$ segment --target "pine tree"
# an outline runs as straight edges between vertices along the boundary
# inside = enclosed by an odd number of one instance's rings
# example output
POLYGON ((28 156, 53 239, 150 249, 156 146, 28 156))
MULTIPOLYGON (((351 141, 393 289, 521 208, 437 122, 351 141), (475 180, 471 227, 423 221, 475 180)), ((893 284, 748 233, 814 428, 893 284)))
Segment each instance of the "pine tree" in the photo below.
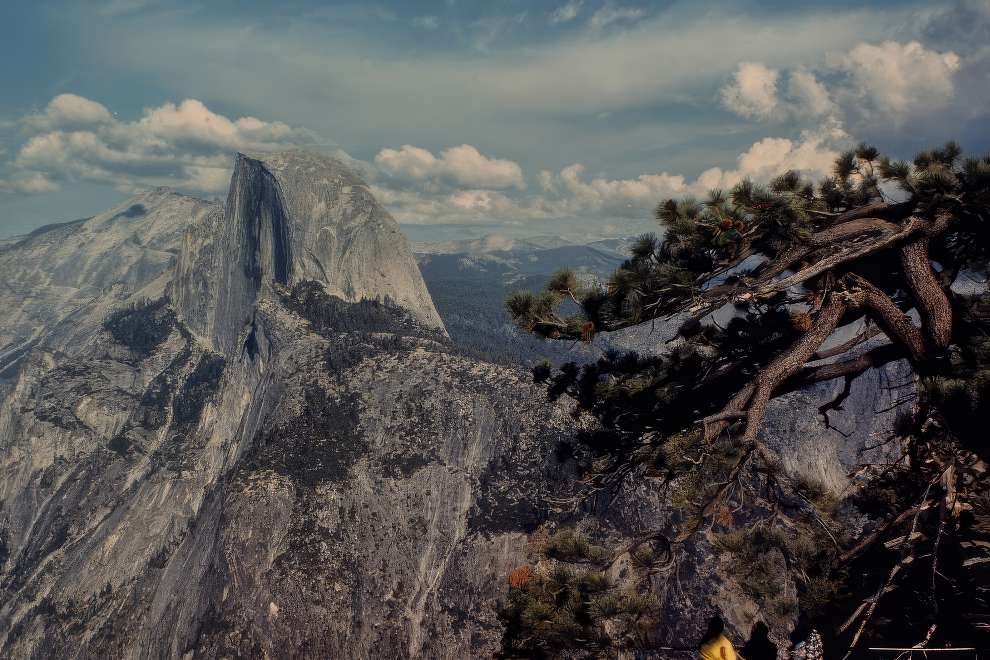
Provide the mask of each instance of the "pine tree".
POLYGON ((631 247, 631 255, 604 285, 585 286, 569 271, 556 274, 541 294, 515 293, 505 303, 518 326, 551 339, 590 339, 595 333, 679 318, 679 339, 657 357, 612 354, 594 364, 534 371, 556 397, 566 393, 601 420, 600 430, 582 436, 593 457, 593 488, 608 488, 636 475, 657 474, 684 486, 683 474, 694 473, 702 486, 681 487, 682 503, 691 510, 675 540, 684 541, 703 528, 736 534, 725 504, 745 505, 745 483, 763 497, 796 497, 820 517, 807 486, 790 478, 760 434, 770 398, 811 383, 845 377, 847 389, 821 412, 840 406, 852 379, 871 368, 906 358, 917 376, 921 395, 893 434, 907 449, 900 470, 864 477, 863 488, 884 500, 886 525, 831 552, 811 556, 802 569, 838 580, 856 562, 872 562, 870 579, 840 583, 833 594, 802 603, 823 613, 854 607, 841 634, 851 650, 884 621, 884 608, 875 597, 902 583, 914 600, 897 603, 920 625, 934 625, 944 639, 972 639, 990 620, 978 570, 990 559, 983 543, 990 538, 986 430, 990 424, 990 295, 958 293, 951 287, 961 274, 987 273, 990 244, 990 157, 963 159, 960 147, 952 143, 920 154, 910 163, 891 160, 865 144, 838 157, 832 175, 814 184, 795 171, 784 172, 765 186, 746 179, 728 191, 712 190, 705 199, 664 200, 655 211, 663 233, 640 236, 631 247), (955 593, 972 593, 964 626, 950 601, 955 593), (838 328, 860 328, 847 342, 824 348, 838 328), (728 308, 735 314, 724 328, 712 322, 712 314, 728 308))

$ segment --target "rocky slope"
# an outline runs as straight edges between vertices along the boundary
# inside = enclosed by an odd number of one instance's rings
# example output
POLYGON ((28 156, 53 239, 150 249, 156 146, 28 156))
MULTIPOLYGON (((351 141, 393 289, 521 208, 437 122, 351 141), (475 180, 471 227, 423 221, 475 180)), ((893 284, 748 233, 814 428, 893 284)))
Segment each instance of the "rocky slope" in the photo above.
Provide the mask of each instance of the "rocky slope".
MULTIPOLYGON (((511 570, 532 560, 534 546, 554 524, 571 524, 616 544, 638 534, 669 528, 679 514, 655 481, 644 479, 573 509, 565 498, 576 490, 572 432, 580 425, 565 403, 551 404, 525 371, 466 357, 451 344, 404 239, 361 181, 338 162, 303 153, 237 157, 226 204, 216 205, 162 190, 144 193, 97 217, 44 229, 0 247, 0 303, 7 313, 0 324, 0 655, 7 657, 487 657, 498 649, 503 630, 496 613, 511 570)), ((858 426, 860 416, 887 406, 893 395, 868 388, 831 423, 865 429, 852 440, 800 445, 793 438, 833 433, 816 420, 813 406, 831 393, 823 386, 776 404, 771 429, 793 472, 806 472, 837 492, 870 436, 892 418, 874 414, 874 427, 858 426)), ((663 599, 657 638, 675 644, 694 639, 707 614, 720 602, 734 631, 746 632, 761 611, 701 543, 683 550, 674 571, 650 576, 663 599)))

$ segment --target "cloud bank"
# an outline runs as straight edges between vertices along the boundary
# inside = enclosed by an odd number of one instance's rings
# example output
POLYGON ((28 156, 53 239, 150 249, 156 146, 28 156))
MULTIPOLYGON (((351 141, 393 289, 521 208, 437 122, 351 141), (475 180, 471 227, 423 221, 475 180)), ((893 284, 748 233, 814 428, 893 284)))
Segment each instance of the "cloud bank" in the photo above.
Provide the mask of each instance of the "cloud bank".
MULTIPOLYGON (((411 145, 381 148, 372 162, 359 161, 339 150, 334 154, 359 170, 371 182, 374 191, 401 222, 423 224, 464 223, 521 223, 564 218, 606 219, 647 217, 661 198, 705 194, 709 188, 731 186, 746 177, 765 181, 783 169, 798 169, 816 177, 827 172, 837 152, 833 146, 847 137, 838 129, 806 133, 800 139, 768 138, 758 141, 738 157, 734 168, 711 168, 692 179, 676 172, 651 172, 628 178, 613 178, 603 174, 589 175, 583 163, 572 163, 555 172, 543 169, 528 179, 516 161, 483 153, 470 143, 451 146, 437 152, 411 145)), ((54 97, 43 110, 12 121, 24 141, 2 166, 7 175, 0 180, 0 194, 42 194, 56 190, 59 185, 75 181, 103 182, 123 192, 163 185, 197 193, 218 194, 227 188, 233 151, 271 151, 295 147, 314 148, 321 143, 309 130, 253 117, 228 118, 195 99, 148 108, 134 121, 121 120, 101 103, 70 93, 54 97)))
POLYGON ((141 117, 133 122, 117 119, 103 104, 74 94, 62 94, 52 98, 43 111, 25 116, 12 123, 23 140, 12 160, 3 164, 4 175, 0 182, 1 192, 34 194, 54 191, 62 184, 80 181, 103 183, 122 191, 130 191, 144 187, 166 185, 193 192, 216 193, 225 189, 229 178, 231 154, 236 151, 268 151, 300 146, 312 146, 318 143, 312 132, 276 121, 268 122, 250 116, 231 119, 210 110, 200 101, 192 99, 145 109, 141 117))
POLYGON ((498 189, 511 187, 522 189, 526 187, 520 165, 510 160, 490 158, 480 153, 476 147, 465 144, 443 150, 438 158, 428 150, 406 144, 398 149, 384 148, 375 157, 375 164, 390 176, 413 180, 446 180, 460 185, 498 189))
POLYGON ((719 92, 724 107, 742 117, 761 121, 812 120, 826 115, 862 131, 883 123, 901 125, 914 119, 930 116, 946 107, 953 101, 956 91, 955 77, 961 66, 961 57, 952 51, 941 52, 927 48, 917 41, 906 42, 884 41, 878 44, 860 43, 845 52, 826 54, 817 74, 804 67, 798 67, 786 73, 759 62, 740 63, 731 79, 719 92), (780 84, 786 74, 787 86, 780 84))

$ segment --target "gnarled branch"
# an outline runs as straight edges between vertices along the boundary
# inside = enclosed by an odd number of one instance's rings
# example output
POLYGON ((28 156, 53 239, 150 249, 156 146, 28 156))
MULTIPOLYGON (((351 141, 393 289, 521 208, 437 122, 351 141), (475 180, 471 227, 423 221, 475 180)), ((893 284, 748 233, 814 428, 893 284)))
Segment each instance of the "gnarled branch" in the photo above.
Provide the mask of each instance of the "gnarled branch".
POLYGON ((854 275, 849 275, 850 279, 862 297, 862 303, 870 312, 871 316, 890 338, 904 345, 914 362, 921 362, 926 356, 926 349, 923 337, 920 330, 915 326, 910 317, 901 310, 886 294, 864 278, 854 275))
POLYGON ((933 347, 938 350, 945 349, 951 341, 953 318, 951 304, 932 268, 929 256, 929 238, 925 236, 908 243, 901 248, 902 264, 908 284, 916 301, 926 334, 933 347))

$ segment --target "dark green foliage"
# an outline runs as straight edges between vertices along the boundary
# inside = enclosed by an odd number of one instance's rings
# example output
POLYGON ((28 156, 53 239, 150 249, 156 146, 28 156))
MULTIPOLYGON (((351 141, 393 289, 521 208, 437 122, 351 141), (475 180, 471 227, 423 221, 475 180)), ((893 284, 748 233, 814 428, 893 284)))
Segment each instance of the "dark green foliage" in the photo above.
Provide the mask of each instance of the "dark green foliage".
POLYGON ((116 342, 126 345, 142 358, 148 356, 166 339, 175 326, 176 317, 166 297, 154 301, 146 300, 136 302, 115 310, 108 315, 104 322, 104 327, 116 342))
POLYGON ((834 573, 827 569, 839 553, 820 527, 812 527, 813 521, 807 520, 790 525, 786 528, 774 526, 770 520, 753 526, 729 530, 713 535, 713 545, 730 556, 730 572, 738 581, 744 592, 768 611, 776 613, 784 625, 796 615, 798 606, 807 614, 818 615, 842 588, 845 575, 843 571, 834 573), (782 574, 785 570, 796 579, 798 593, 781 593, 782 574))
POLYGON ((554 273, 546 283, 545 287, 548 292, 555 292, 562 295, 575 294, 580 292, 581 286, 575 273, 567 268, 554 273))
POLYGON ((586 561, 601 562, 605 557, 605 551, 601 546, 593 545, 582 535, 571 529, 564 529, 555 533, 548 539, 544 548, 544 555, 550 558, 566 562, 582 562, 586 561))
POLYGON ((596 362, 580 366, 570 362, 552 376, 545 366, 534 370, 534 379, 548 383, 548 393, 552 399, 567 393, 579 406, 594 413, 602 425, 597 431, 581 433, 579 437, 592 454, 618 464, 633 456, 638 460, 652 460, 658 469, 664 461, 662 453, 641 452, 643 434, 652 433, 654 447, 660 449, 669 441, 677 441, 679 433, 701 417, 719 410, 734 393, 758 372, 760 365, 787 346, 795 336, 786 313, 749 313, 735 318, 723 329, 707 325, 693 343, 683 345, 664 356, 642 357, 634 353, 610 353, 596 362))

